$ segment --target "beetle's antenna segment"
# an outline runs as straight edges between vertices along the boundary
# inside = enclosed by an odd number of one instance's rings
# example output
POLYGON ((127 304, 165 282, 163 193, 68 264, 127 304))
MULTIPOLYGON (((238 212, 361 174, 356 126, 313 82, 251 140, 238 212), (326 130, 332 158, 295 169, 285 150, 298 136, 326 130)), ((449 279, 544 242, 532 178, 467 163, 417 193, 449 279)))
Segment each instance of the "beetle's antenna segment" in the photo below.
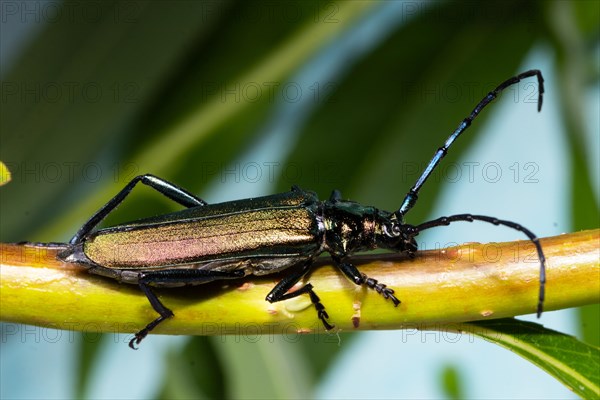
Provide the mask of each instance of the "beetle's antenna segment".
POLYGON ((531 241, 535 245, 540 263, 539 284, 540 284, 539 291, 537 309, 537 317, 539 318, 543 310, 543 306, 545 295, 546 271, 546 259, 541 246, 537 237, 534 233, 521 225, 514 222, 499 219, 487 216, 466 214, 461 214, 439 218, 413 227, 412 230, 413 236, 418 235, 421 231, 435 227, 442 226, 446 226, 453 222, 461 221, 472 222, 476 220, 490 223, 496 225, 501 225, 523 232, 531 241))
POLYGON ((415 205, 418 198, 418 192, 445 155, 452 144, 471 124, 478 114, 506 88, 518 83, 522 80, 529 77, 536 76, 538 81, 538 112, 541 111, 543 100, 544 87, 543 83, 544 81, 540 70, 529 70, 507 80, 490 92, 476 106, 468 117, 463 120, 452 134, 448 138, 442 147, 438 149, 422 174, 414 185, 407 194, 400 208, 396 213, 401 222, 404 215, 415 205))

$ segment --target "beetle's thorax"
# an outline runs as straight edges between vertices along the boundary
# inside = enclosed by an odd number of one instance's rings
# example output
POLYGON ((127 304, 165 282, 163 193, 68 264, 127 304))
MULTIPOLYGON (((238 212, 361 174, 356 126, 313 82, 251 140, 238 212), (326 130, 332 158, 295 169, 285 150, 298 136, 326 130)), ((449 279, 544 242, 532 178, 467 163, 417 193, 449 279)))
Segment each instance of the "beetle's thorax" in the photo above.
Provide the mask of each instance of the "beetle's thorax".
POLYGON ((325 246, 327 251, 333 254, 340 255, 348 255, 357 251, 366 250, 375 248, 375 215, 377 211, 375 208, 363 206, 357 203, 346 201, 332 201, 328 200, 323 203, 323 222, 325 230, 325 246))
POLYGON ((380 210, 374 207, 364 206, 358 203, 347 201, 328 201, 323 202, 323 225, 325 229, 325 250, 333 254, 340 256, 350 255, 355 252, 382 248, 398 251, 411 251, 416 249, 413 238, 403 228, 405 227, 395 214, 380 210))

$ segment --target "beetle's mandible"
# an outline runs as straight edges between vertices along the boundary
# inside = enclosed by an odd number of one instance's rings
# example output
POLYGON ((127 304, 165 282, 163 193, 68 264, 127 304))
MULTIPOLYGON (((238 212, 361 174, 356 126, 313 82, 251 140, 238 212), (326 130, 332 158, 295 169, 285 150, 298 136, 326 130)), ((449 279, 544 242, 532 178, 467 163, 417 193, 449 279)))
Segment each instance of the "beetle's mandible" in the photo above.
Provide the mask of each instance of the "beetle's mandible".
POLYGON ((159 316, 136 334, 129 344, 134 349, 159 323, 175 315, 155 295, 150 287, 174 287, 199 284, 219 280, 240 278, 249 275, 264 275, 286 270, 290 272, 266 295, 266 300, 272 303, 307 294, 315 307, 319 318, 327 330, 332 328, 325 308, 310 283, 292 292, 288 292, 310 269, 315 259, 323 252, 329 252, 336 266, 354 283, 373 289, 397 306, 400 302, 392 289, 360 272, 349 259, 353 253, 378 248, 413 254, 418 248, 414 237, 424 230, 458 221, 481 221, 512 228, 524 233, 535 245, 540 263, 539 291, 537 310, 538 317, 543 309, 545 282, 545 258, 539 240, 531 231, 516 223, 487 216, 466 214, 444 217, 417 225, 404 223, 405 214, 417 203, 418 192, 459 135, 467 129, 476 117, 502 90, 529 77, 538 77, 538 111, 541 111, 544 89, 540 70, 529 70, 505 81, 481 100, 437 151, 420 177, 408 193, 397 212, 388 212, 342 199, 339 191, 334 191, 328 200, 320 201, 314 193, 295 187, 287 193, 210 205, 182 188, 152 175, 142 175, 135 178, 88 220, 71 239, 68 248, 59 255, 62 260, 82 264, 92 273, 139 286, 159 316), (96 230, 97 225, 124 200, 139 181, 187 208, 181 211, 96 230))

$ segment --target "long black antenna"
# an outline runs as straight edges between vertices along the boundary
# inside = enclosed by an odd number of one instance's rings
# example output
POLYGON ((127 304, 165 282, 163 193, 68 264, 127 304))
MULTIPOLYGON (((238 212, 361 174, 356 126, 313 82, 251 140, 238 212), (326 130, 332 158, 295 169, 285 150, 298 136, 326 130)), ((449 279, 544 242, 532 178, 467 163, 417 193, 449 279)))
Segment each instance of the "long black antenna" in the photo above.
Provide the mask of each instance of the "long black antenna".
POLYGON ((543 310, 543 305, 545 297, 546 271, 546 259, 539 240, 535 234, 528 229, 517 223, 488 216, 467 214, 452 215, 454 216, 443 217, 412 227, 412 235, 415 236, 424 230, 440 226, 446 226, 453 222, 462 221, 468 222, 481 221, 497 225, 505 226, 519 231, 524 233, 534 245, 536 249, 540 263, 539 284, 539 289, 537 309, 537 317, 539 318, 543 310))
POLYGON ((418 198, 418 192, 445 155, 452 144, 471 124, 478 114, 505 89, 510 86, 518 83, 522 80, 529 77, 537 76, 539 88, 538 101, 538 113, 542 107, 544 88, 543 83, 544 81, 540 70, 529 70, 507 80, 502 83, 478 103, 469 116, 462 121, 457 128, 448 138, 442 147, 438 149, 422 174, 414 185, 407 194, 396 214, 401 222, 405 214, 415 205, 418 198))

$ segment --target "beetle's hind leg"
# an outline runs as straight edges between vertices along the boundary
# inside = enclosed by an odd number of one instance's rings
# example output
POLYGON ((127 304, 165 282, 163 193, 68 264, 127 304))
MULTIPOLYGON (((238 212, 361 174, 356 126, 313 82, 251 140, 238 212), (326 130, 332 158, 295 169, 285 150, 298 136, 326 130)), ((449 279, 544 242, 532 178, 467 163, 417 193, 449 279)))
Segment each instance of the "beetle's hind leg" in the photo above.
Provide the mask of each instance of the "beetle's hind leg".
POLYGON ((315 307, 319 318, 323 324, 326 330, 330 330, 334 328, 327 320, 329 317, 317 294, 313 291, 313 286, 309 283, 294 292, 287 293, 308 271, 312 264, 312 259, 303 264, 301 268, 282 279, 269 293, 266 297, 266 300, 271 303, 277 302, 293 298, 305 294, 309 295, 312 303, 315 307))
POLYGON ((183 269, 179 270, 168 270, 145 273, 140 276, 138 283, 139 287, 145 294, 153 308, 160 316, 147 325, 143 329, 136 333, 129 343, 129 345, 132 349, 136 349, 135 344, 139 345, 142 340, 158 325, 166 319, 173 317, 174 313, 161 302, 151 288, 150 285, 155 284, 171 285, 178 284, 199 284, 224 279, 234 279, 243 277, 245 275, 243 270, 237 270, 229 272, 222 271, 190 270, 183 269))
POLYGON ((333 257, 334 261, 339 269, 351 280, 358 285, 365 285, 380 294, 386 299, 390 299, 396 307, 402 302, 394 296, 394 290, 388 287, 384 283, 379 283, 376 279, 370 278, 365 274, 360 272, 353 264, 343 261, 338 257, 333 257))
POLYGON ((135 344, 139 345, 142 340, 159 324, 166 319, 174 316, 173 311, 162 304, 156 295, 147 284, 140 281, 139 286, 146 296, 154 309, 160 316, 151 322, 138 332, 135 335, 129 342, 129 347, 136 350, 135 344))
POLYGON ((118 193, 91 217, 77 232, 70 241, 70 245, 80 243, 87 234, 88 234, 128 196, 138 182, 140 182, 156 190, 165 196, 178 203, 186 207, 194 207, 208 205, 205 201, 195 196, 184 189, 176 185, 150 174, 140 175, 134 178, 118 193))

